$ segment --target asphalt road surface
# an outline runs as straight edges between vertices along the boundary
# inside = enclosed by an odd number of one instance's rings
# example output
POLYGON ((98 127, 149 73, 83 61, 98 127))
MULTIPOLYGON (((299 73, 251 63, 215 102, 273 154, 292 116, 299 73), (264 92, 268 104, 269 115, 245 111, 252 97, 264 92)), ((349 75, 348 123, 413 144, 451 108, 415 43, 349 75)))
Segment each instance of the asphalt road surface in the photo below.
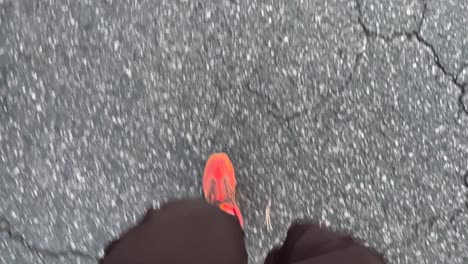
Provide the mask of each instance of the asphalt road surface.
POLYGON ((225 151, 230 155, 237 170, 241 205, 246 223, 246 240, 251 263, 261 263, 268 249, 281 242, 290 223, 296 219, 309 218, 338 230, 348 230, 385 255, 391 263, 468 263, 468 167, 468 0, 406 0, 283 0, 279 1, 215 0, 180 1, 88 0, 0 0, 0 263, 16 264, 96 263, 106 244, 139 219, 147 208, 177 197, 201 197, 200 181, 205 160, 212 152, 225 151), (265 209, 270 201, 272 229, 268 229, 265 222, 265 209))

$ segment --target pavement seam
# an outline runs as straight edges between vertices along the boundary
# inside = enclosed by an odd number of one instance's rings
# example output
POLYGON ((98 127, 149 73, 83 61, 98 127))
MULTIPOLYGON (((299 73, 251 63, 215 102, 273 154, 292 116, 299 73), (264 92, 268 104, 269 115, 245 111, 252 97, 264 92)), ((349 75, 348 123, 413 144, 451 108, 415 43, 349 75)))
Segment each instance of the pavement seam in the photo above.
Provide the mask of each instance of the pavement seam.
MULTIPOLYGON (((425 20, 427 11, 427 0, 421 0, 423 6, 422 11, 421 18, 415 30, 408 32, 396 32, 388 36, 383 35, 369 29, 363 20, 363 13, 361 0, 355 0, 358 11, 358 21, 367 39, 374 38, 381 39, 386 42, 392 42, 395 38, 406 37, 407 40, 415 39, 421 44, 425 46, 432 54, 434 63, 442 72, 454 85, 458 87, 460 91, 460 95, 458 97, 458 104, 459 108, 458 119, 462 113, 468 117, 468 106, 465 106, 463 102, 463 98, 467 92, 468 87, 459 80, 458 79, 458 75, 451 73, 443 66, 439 55, 436 51, 435 47, 421 35, 421 30, 425 20)), ((466 66, 465 64, 459 72, 461 73, 466 66)))
POLYGON ((9 221, 5 218, 0 217, 0 233, 5 233, 8 238, 19 243, 28 250, 33 253, 39 254, 40 255, 58 259, 62 257, 75 257, 92 260, 94 261, 99 259, 98 258, 86 252, 78 250, 72 249, 63 250, 55 251, 37 246, 27 240, 25 236, 19 233, 14 232, 9 221))

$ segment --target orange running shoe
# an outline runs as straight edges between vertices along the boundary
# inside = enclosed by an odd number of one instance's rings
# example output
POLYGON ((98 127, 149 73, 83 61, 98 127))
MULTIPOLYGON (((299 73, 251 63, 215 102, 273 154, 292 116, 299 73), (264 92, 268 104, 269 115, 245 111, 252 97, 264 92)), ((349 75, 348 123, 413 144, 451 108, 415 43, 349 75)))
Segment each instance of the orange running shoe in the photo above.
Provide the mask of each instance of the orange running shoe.
POLYGON ((205 198, 208 202, 217 206, 226 213, 236 216, 242 228, 244 225, 243 218, 236 200, 236 180, 233 166, 227 154, 223 153, 215 153, 210 156, 205 166, 203 181, 203 190, 205 198))

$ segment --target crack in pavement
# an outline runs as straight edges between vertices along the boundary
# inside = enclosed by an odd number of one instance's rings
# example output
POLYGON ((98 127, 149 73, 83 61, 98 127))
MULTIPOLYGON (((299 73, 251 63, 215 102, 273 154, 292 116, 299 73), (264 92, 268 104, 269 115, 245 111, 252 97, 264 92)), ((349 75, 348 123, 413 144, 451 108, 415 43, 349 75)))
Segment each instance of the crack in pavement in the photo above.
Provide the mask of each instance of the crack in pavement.
POLYGON ((267 104, 267 113, 274 117, 280 124, 284 124, 284 123, 288 124, 293 120, 307 113, 307 108, 302 109, 294 112, 290 114, 286 114, 284 115, 278 114, 279 110, 279 107, 275 101, 266 95, 256 90, 251 88, 249 78, 243 85, 247 91, 267 104))
POLYGON ((357 53, 355 57, 353 65, 352 64, 351 70, 346 78, 341 90, 334 94, 321 101, 319 104, 314 107, 310 109, 308 109, 308 112, 314 112, 315 114, 315 121, 321 125, 323 124, 323 120, 322 119, 328 105, 335 102, 340 96, 342 92, 346 89, 348 89, 350 84, 359 65, 362 60, 363 56, 363 53, 357 53))
MULTIPOLYGON (((366 37, 379 37, 387 41, 390 41, 399 36, 414 37, 420 42, 430 49, 434 58, 435 63, 442 71, 445 75, 449 76, 454 83, 461 89, 462 93, 459 100, 461 110, 468 115, 467 109, 461 102, 461 98, 465 93, 467 88, 462 86, 459 81, 453 74, 449 74, 445 68, 441 64, 440 59, 434 47, 428 42, 420 36, 421 28, 424 23, 424 19, 427 8, 427 4, 424 0, 424 7, 422 17, 418 24, 416 32, 410 33, 403 33, 393 36, 388 39, 384 36, 380 36, 376 33, 369 30, 363 22, 361 12, 359 17, 360 23, 365 33, 366 37)), ((13 232, 9 222, 5 220, 4 222, 0 219, 0 233, 6 233, 9 238, 18 242, 30 251, 40 254, 56 258, 66 256, 70 256, 90 259, 95 261, 96 257, 86 252, 71 249, 62 251, 54 251, 34 245, 26 239, 24 235, 13 232)), ((252 88, 250 84, 244 87, 250 93, 262 100, 267 104, 267 113, 278 121, 283 124, 288 124, 294 120, 310 113, 313 109, 304 108, 287 114, 280 111, 276 102, 268 96, 252 88)), ((357 67, 360 54, 356 54, 356 62, 346 79, 345 88, 349 85, 353 78, 353 75, 357 67)), ((454 222, 464 211, 458 208, 453 211, 450 215, 450 221, 454 222)), ((432 228, 435 222, 440 221, 443 216, 431 217, 425 220, 432 228)), ((336 96, 332 96, 322 104, 319 108, 328 103, 333 102, 336 96)), ((464 183, 468 188, 468 171, 464 178, 464 183)), ((218 105, 215 105, 215 109, 214 114, 216 114, 218 105)), ((468 207, 468 200, 465 205, 468 207)))
POLYGON ((250 83, 250 77, 246 80, 242 87, 250 93, 264 102, 267 106, 267 113, 269 114, 282 125, 286 124, 289 129, 290 123, 294 120, 308 114, 313 111, 317 110, 318 108, 322 108, 330 102, 333 102, 341 93, 344 89, 348 88, 356 70, 362 58, 363 53, 356 53, 354 61, 350 71, 348 75, 345 80, 344 84, 341 90, 336 94, 329 97, 315 107, 311 108, 305 107, 302 109, 293 112, 289 114, 282 115, 277 112, 281 112, 277 103, 277 102, 272 99, 263 93, 251 88, 250 83))
MULTIPOLYGON (((460 89, 460 94, 458 98, 458 103, 459 107, 458 118, 460 118, 460 114, 464 114, 468 117, 468 107, 463 102, 463 98, 467 92, 468 88, 467 83, 464 83, 459 77, 468 65, 463 65, 457 74, 450 73, 442 64, 441 59, 434 46, 421 36, 421 30, 426 16, 428 5, 426 0, 421 0, 422 4, 422 11, 421 18, 416 28, 410 32, 397 32, 387 36, 380 34, 369 29, 363 20, 362 0, 355 0, 358 11, 358 21, 364 33, 366 38, 379 38, 386 42, 391 42, 395 39, 401 37, 406 37, 406 40, 415 39, 429 50, 432 54, 434 63, 451 82, 460 89)), ((397 243, 407 244, 415 241, 415 237, 421 237, 418 230, 422 226, 428 224, 423 236, 426 236, 438 221, 444 220, 444 217, 448 217, 448 221, 452 226, 458 217, 462 215, 468 208, 468 193, 464 202, 464 207, 456 208, 450 211, 426 218, 410 225, 413 235, 406 239, 387 245, 383 250, 387 250, 397 243)), ((468 189, 468 171, 466 171, 462 178, 463 185, 468 189)))
POLYGON ((87 259, 92 260, 97 262, 98 258, 86 252, 78 250, 72 249, 62 250, 56 251, 40 247, 28 242, 24 235, 17 233, 13 231, 10 222, 6 218, 0 217, 0 233, 6 233, 8 238, 14 241, 18 242, 32 253, 36 253, 40 255, 58 259, 62 257, 75 257, 87 259))
MULTIPOLYGON (((363 20, 363 13, 361 0, 355 0, 358 11, 358 22, 363 30, 366 38, 378 38, 383 40, 386 42, 391 42, 395 39, 401 37, 406 37, 406 39, 416 39, 420 43, 430 50, 433 56, 433 60, 435 64, 443 73, 446 77, 450 79, 452 83, 460 89, 460 94, 458 98, 458 103, 459 109, 458 118, 460 118, 460 114, 468 115, 468 107, 463 102, 463 98, 467 92, 468 88, 462 83, 458 79, 458 75, 451 73, 443 66, 439 55, 436 51, 435 47, 421 35, 421 29, 426 18, 427 8, 427 1, 421 0, 423 4, 421 18, 415 30, 408 32, 398 32, 394 33, 389 36, 383 35, 369 29, 363 20)), ((459 71, 461 73, 465 66, 459 71)))
MULTIPOLYGON (((464 186, 468 189, 468 169, 465 173, 463 179, 464 177, 463 182, 464 186)), ((468 210, 468 192, 466 195, 465 205, 467 210, 468 210)))

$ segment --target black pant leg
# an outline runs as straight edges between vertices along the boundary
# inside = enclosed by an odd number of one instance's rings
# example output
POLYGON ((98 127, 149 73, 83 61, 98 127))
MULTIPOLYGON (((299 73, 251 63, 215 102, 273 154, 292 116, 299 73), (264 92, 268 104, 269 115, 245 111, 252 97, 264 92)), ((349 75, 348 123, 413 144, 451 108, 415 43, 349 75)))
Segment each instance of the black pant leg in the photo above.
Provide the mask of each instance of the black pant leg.
POLYGON ((345 234, 334 232, 328 229, 312 223, 296 224, 291 226, 288 232, 286 240, 282 246, 271 251, 268 255, 265 264, 384 264, 385 262, 382 256, 371 249, 366 247, 350 236, 345 234))
POLYGON ((163 205, 159 210, 150 209, 140 223, 128 231, 119 239, 111 243, 105 251, 105 255, 101 261, 102 264, 131 264, 135 263, 142 264, 171 263, 175 264, 190 263, 217 264, 247 264, 247 255, 244 242, 244 233, 236 218, 201 200, 180 200, 163 205))

